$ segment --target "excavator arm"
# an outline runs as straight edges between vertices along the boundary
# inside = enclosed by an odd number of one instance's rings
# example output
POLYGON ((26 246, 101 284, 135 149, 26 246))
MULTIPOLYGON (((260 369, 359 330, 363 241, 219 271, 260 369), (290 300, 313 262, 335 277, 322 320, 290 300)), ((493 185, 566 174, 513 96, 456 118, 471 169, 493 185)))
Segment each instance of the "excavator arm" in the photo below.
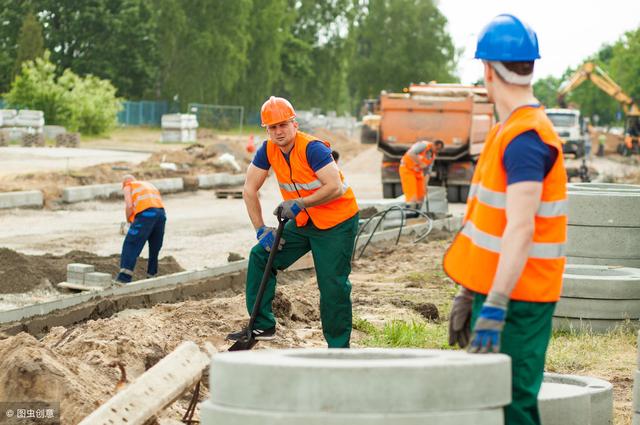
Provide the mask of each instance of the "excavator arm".
POLYGON ((615 81, 601 68, 597 65, 591 62, 586 62, 565 82, 561 85, 558 91, 558 100, 561 105, 565 107, 564 97, 570 92, 575 89, 585 81, 589 79, 599 88, 617 101, 622 104, 624 110, 626 115, 636 116, 640 116, 640 110, 631 97, 627 95, 615 81))

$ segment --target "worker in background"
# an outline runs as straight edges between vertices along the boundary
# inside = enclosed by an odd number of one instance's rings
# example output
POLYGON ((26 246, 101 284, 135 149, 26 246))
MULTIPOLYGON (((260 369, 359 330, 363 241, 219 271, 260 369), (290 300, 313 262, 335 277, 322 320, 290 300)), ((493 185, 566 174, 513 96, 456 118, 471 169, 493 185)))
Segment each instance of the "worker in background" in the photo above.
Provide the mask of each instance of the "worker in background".
POLYGON ((157 188, 149 182, 136 180, 131 174, 123 177, 122 185, 125 202, 125 216, 130 225, 123 244, 120 265, 120 271, 116 279, 116 283, 129 283, 132 279, 137 259, 147 241, 149 246, 149 256, 147 270, 147 277, 157 276, 158 270, 158 258, 163 242, 166 218, 163 201, 157 188))
POLYGON ((399 174, 406 204, 412 208, 420 209, 424 203, 430 173, 437 154, 444 146, 443 142, 438 140, 434 143, 423 140, 413 144, 402 157, 399 168, 399 174))
POLYGON ((482 60, 484 65, 484 80, 490 101, 494 103, 500 121, 490 130, 475 170, 462 228, 444 257, 444 271, 461 287, 450 312, 449 343, 468 346, 471 353, 500 352, 511 356, 512 378, 512 403, 505 408, 505 424, 510 425, 527 425, 540 424, 537 397, 542 382, 546 351, 552 331, 552 314, 561 292, 562 276, 565 263, 564 251, 567 229, 567 210, 566 177, 560 140, 538 100, 534 97, 531 84, 535 59, 539 58, 537 35, 529 26, 512 15, 498 15, 480 32, 475 57, 482 60))
POLYGON ((606 135, 602 132, 600 132, 598 136, 598 150, 596 155, 599 157, 603 157, 604 155, 606 140, 606 135))
MULTIPOLYGON (((359 221, 358 207, 352 189, 347 185, 333 158, 329 143, 299 131, 294 109, 287 99, 272 96, 261 107, 261 119, 269 137, 258 150, 247 171, 243 194, 249 217, 255 229, 258 242, 251 251, 247 273, 246 292, 246 308, 251 313, 270 250, 279 248, 252 332, 256 340, 274 339, 276 323, 272 308, 275 291, 277 270, 285 269, 309 251, 312 252, 320 295, 320 312, 324 336, 330 348, 349 348, 352 323, 351 285, 348 278, 351 270, 351 258, 359 221), (279 209, 283 217, 289 219, 284 228, 281 247, 274 247, 275 228, 265 225, 258 193, 267 178, 270 167, 274 170, 283 200, 274 211, 275 216, 279 209)), ((236 340, 247 334, 245 330, 228 334, 227 339, 236 340)))

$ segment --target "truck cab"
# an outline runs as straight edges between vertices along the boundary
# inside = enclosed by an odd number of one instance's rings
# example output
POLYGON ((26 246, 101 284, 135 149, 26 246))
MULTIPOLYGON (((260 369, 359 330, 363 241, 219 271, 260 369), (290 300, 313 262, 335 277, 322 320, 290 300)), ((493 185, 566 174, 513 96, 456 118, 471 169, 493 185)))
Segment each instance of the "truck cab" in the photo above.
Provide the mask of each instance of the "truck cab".
POLYGON ((563 153, 572 154, 577 158, 583 157, 585 153, 585 140, 588 136, 586 132, 584 123, 579 110, 573 109, 546 109, 546 113, 563 142, 563 153))

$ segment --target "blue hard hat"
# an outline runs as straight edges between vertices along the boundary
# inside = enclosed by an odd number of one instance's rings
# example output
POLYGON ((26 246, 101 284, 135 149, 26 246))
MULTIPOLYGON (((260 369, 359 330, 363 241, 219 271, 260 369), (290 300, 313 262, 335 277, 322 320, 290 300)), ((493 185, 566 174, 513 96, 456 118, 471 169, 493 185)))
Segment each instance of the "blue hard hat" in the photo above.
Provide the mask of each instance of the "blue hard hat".
POLYGON ((497 16, 493 19, 484 27, 479 36, 475 54, 475 58, 491 61, 511 62, 524 61, 533 61, 540 58, 537 36, 531 27, 514 16, 509 14, 502 14, 497 16))

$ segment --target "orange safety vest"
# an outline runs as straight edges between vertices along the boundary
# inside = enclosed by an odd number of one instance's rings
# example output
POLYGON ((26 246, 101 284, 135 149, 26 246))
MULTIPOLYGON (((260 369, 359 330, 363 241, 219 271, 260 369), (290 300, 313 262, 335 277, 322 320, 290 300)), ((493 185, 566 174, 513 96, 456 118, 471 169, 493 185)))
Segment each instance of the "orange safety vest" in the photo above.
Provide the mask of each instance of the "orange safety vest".
MULTIPOLYGON (((436 155, 433 143, 429 142, 425 142, 426 146, 424 150, 418 154, 421 163, 428 167, 430 165, 434 162, 436 155)), ((418 166, 409 154, 410 148, 406 152, 401 159, 401 165, 411 170, 415 170, 418 166)))
POLYGON ((535 228, 532 247, 522 273, 511 295, 511 299, 532 302, 556 302, 560 296, 565 259, 564 252, 567 230, 567 203, 566 184, 567 178, 563 160, 561 143, 542 107, 527 106, 518 109, 502 124, 495 125, 487 136, 486 143, 475 169, 462 228, 454 240, 444 257, 444 269, 451 279, 474 292, 488 295, 493 283, 501 250, 501 239, 507 223, 505 210, 506 203, 507 176, 503 164, 503 157, 506 148, 515 137, 527 131, 534 130, 545 143, 555 148, 558 152, 557 160, 543 181, 541 202, 535 217, 535 228))
MULTIPOLYGON (((307 146, 310 142, 319 140, 307 134, 298 131, 294 142, 294 146, 289 154, 289 163, 285 158, 282 152, 276 144, 268 139, 266 150, 268 160, 276 175, 282 196, 286 201, 311 195, 320 188, 322 184, 308 162, 306 155, 307 146)), ((310 217, 313 224, 320 229, 327 229, 341 223, 354 216, 359 210, 352 189, 344 183, 344 177, 340 171, 340 177, 345 190, 343 196, 321 205, 306 208, 296 216, 296 223, 298 227, 305 226, 310 217)), ((331 147, 329 143, 322 141, 327 147, 331 147)))
POLYGON ((132 222, 137 214, 150 208, 164 208, 164 207, 160 193, 154 185, 145 181, 138 181, 134 180, 125 184, 125 187, 130 185, 133 211, 128 221, 132 222))

